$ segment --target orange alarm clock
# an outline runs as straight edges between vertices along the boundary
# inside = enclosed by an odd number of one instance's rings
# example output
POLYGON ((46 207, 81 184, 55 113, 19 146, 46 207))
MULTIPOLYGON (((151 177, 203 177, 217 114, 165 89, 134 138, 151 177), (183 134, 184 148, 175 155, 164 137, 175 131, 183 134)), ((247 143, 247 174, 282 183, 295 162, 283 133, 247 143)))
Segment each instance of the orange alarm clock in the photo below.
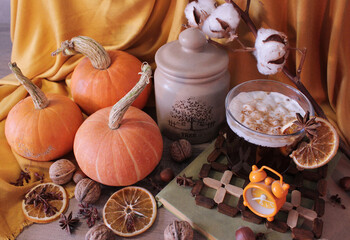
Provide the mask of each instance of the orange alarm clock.
POLYGON ((273 221, 275 216, 284 204, 286 200, 286 196, 288 193, 289 185, 283 182, 283 178, 281 174, 274 170, 266 166, 262 166, 260 169, 255 165, 252 166, 252 171, 249 176, 250 183, 244 188, 243 195, 244 200, 243 204, 248 207, 251 211, 257 215, 265 218, 269 221, 273 221), (277 175, 281 179, 277 180, 267 176, 266 172, 262 169, 268 170, 277 175))

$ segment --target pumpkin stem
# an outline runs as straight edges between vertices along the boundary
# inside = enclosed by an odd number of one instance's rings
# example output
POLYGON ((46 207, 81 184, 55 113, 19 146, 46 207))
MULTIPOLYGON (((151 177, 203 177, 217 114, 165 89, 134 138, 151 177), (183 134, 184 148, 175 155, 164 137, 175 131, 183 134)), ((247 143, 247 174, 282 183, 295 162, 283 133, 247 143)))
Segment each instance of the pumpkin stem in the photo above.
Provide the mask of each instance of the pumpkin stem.
POLYGON ((101 45, 93 39, 89 37, 83 36, 73 37, 70 41, 67 40, 61 43, 61 47, 59 48, 51 54, 53 56, 58 55, 61 51, 64 56, 68 56, 75 55, 80 53, 89 58, 94 68, 101 70, 105 70, 110 66, 111 62, 109 55, 103 47, 102 45, 101 45))
POLYGON ((26 77, 25 77, 20 69, 15 62, 13 63, 10 62, 8 65, 10 69, 15 75, 16 77, 19 81, 24 87, 30 95, 33 101, 36 110, 37 109, 43 109, 48 106, 49 102, 49 101, 42 90, 26 77))
POLYGON ((108 124, 111 129, 118 129, 125 113, 134 101, 144 89, 150 81, 148 80, 151 78, 152 72, 150 65, 148 63, 144 62, 141 67, 141 71, 142 70, 139 74, 141 75, 140 79, 136 85, 121 99, 113 106, 109 116, 109 124, 108 124))

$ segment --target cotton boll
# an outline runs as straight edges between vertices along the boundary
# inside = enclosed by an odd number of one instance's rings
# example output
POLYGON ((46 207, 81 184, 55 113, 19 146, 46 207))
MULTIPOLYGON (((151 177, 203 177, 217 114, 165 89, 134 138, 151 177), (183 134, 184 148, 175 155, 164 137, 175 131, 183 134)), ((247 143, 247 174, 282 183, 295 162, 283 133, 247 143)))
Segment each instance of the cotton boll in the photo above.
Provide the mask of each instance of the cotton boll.
POLYGON ((188 21, 188 25, 192 27, 198 27, 198 22, 197 24, 198 18, 196 21, 196 17, 200 18, 204 18, 208 15, 209 15, 215 10, 216 6, 216 1, 214 0, 199 0, 198 2, 194 1, 189 3, 186 7, 184 11, 186 17, 188 21))
POLYGON ((201 9, 205 11, 208 15, 212 13, 216 8, 217 3, 216 2, 215 0, 198 0, 198 3, 201 9))
POLYGON ((198 5, 197 2, 190 2, 186 7, 184 11, 186 17, 188 21, 188 25, 192 27, 197 27, 198 25, 196 21, 195 14, 194 10, 195 11, 196 9, 198 12, 197 5, 198 5))
POLYGON ((231 38, 235 36, 235 32, 240 20, 239 14, 232 4, 228 3, 224 3, 216 8, 211 14, 204 22, 202 29, 203 32, 210 37, 215 38, 231 38))
POLYGON ((262 28, 258 31, 255 45, 255 49, 254 54, 257 60, 257 66, 260 73, 267 75, 274 74, 282 70, 287 58, 288 52, 288 42, 287 37, 283 33, 276 31, 272 29, 266 29, 262 28))

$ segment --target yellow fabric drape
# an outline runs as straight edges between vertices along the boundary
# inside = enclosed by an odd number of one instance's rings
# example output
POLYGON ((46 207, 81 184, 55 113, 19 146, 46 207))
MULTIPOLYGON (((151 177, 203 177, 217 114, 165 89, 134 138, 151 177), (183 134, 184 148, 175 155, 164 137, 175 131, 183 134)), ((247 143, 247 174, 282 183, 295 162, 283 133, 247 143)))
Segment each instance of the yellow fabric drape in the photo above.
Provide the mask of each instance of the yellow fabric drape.
MULTIPOLYGON (((50 53, 58 48, 62 41, 81 35, 92 37, 108 49, 121 49, 133 54, 142 61, 148 61, 155 68, 154 55, 158 48, 167 42, 177 39, 185 20, 183 12, 188 0, 126 0, 122 1, 102 0, 11 0, 11 37, 13 44, 11 60, 16 62, 26 76, 42 86, 43 92, 55 92, 69 96, 69 77, 82 56, 78 55, 69 58, 63 56, 51 57, 50 53)), ((346 124, 346 119, 350 118, 350 73, 348 68, 350 63, 350 47, 347 42, 350 36, 350 3, 346 0, 329 1, 323 0, 281 0, 277 1, 265 0, 251 1, 250 14, 257 27, 272 28, 287 34, 291 46, 299 48, 306 47, 308 51, 301 77, 303 83, 318 102, 327 105, 327 114, 335 121, 348 141, 350 141, 350 126, 346 124)), ((41 173, 48 177, 47 169, 51 163, 37 163, 21 158, 13 153, 7 143, 4 134, 4 126, 7 114, 15 104, 27 95, 23 88, 19 86, 12 74, 0 80, 0 229, 0 238, 13 239, 28 223, 21 214, 20 201, 29 188, 38 183, 33 177, 31 182, 23 187, 16 187, 10 184, 18 178, 20 170, 26 168, 41 173)), ((251 54, 242 52, 230 52, 231 86, 248 80, 260 78, 276 79, 286 83, 292 84, 282 73, 270 76, 264 76, 258 73, 255 59, 251 54)), ((254 38, 243 21, 238 28, 239 37, 246 46, 254 46, 254 38)), ((288 59, 288 68, 293 71, 299 66, 300 54, 293 52, 288 59)), ((237 4, 244 8, 247 0, 235 0, 237 4)), ((231 43, 231 47, 239 47, 238 43, 231 43)))
MULTIPOLYGON (((23 1, 12 0, 11 5, 11 38, 13 45, 11 60, 17 63, 25 75, 39 85, 45 93, 51 92, 71 96, 68 87, 70 75, 78 62, 83 56, 79 55, 68 58, 63 56, 51 57, 50 53, 60 47, 60 43, 73 37, 80 35, 92 37, 108 49, 123 49, 136 56, 143 61, 147 61, 154 64, 154 56, 157 49, 168 41, 175 40, 180 32, 183 19, 182 12, 188 1, 164 0, 159 1, 149 0, 130 0, 126 1, 98 0, 55 0, 49 1, 43 0, 23 1)), ((48 170, 52 162, 45 163, 32 161, 23 158, 11 151, 4 134, 4 127, 7 114, 13 106, 28 94, 19 84, 12 74, 0 80, 0 203, 0 239, 14 239, 22 231, 23 227, 32 224, 24 219, 21 208, 21 201, 30 188, 39 183, 34 176, 34 172, 45 175, 45 180, 49 181, 48 170), (32 178, 30 182, 21 187, 11 185, 18 177, 21 169, 26 169, 31 172, 32 178)), ((65 187, 72 198, 75 185, 71 183, 65 187)), ((74 158, 71 153, 67 158, 74 158)))

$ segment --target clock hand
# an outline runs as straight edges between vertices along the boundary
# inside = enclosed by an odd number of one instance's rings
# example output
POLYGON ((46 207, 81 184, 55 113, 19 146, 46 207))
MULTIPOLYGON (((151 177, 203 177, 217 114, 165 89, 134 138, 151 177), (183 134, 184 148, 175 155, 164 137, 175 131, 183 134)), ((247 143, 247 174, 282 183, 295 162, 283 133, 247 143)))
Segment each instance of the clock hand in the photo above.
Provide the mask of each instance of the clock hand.
POLYGON ((252 198, 252 200, 261 200, 259 202, 261 205, 262 201, 264 201, 270 204, 273 204, 273 202, 266 199, 266 196, 262 194, 260 197, 252 198))
POLYGON ((274 203, 271 201, 269 201, 265 199, 260 199, 263 201, 265 201, 269 203, 274 203))
POLYGON ((252 200, 260 200, 259 203, 260 204, 262 204, 263 198, 261 196, 257 198, 252 198, 252 200))

